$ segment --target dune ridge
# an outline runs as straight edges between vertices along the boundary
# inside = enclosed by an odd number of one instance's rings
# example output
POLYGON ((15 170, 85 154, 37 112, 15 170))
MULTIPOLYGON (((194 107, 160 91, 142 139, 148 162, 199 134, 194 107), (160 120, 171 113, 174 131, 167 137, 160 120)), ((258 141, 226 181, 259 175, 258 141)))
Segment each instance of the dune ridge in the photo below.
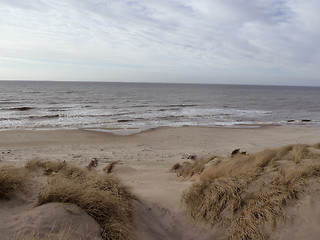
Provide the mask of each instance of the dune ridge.
POLYGON ((213 226, 217 224, 227 228, 228 233, 225 239, 270 239, 274 230, 284 222, 286 218, 285 207, 297 205, 303 194, 307 192, 312 186, 314 191, 320 191, 320 186, 310 184, 318 181, 320 174, 320 158, 319 143, 312 146, 297 144, 299 145, 291 145, 273 150, 267 150, 251 155, 237 154, 228 160, 216 162, 209 166, 201 173, 199 182, 196 182, 183 196, 183 202, 187 208, 188 215, 197 220, 213 226))
MULTIPOLYGON (((130 239, 133 234, 133 201, 135 198, 128 188, 122 185, 118 179, 105 173, 100 173, 86 169, 82 169, 62 161, 42 161, 38 159, 32 159, 26 163, 25 168, 16 168, 8 166, 4 166, 0 168, 1 175, 0 180, 0 196, 5 199, 11 199, 16 191, 26 189, 26 183, 32 176, 32 174, 43 174, 47 176, 47 184, 38 192, 35 207, 50 203, 69 203, 74 204, 82 209, 98 223, 101 227, 101 237, 104 239, 130 239)), ((36 229, 25 233, 21 230, 13 239, 22 239, 26 238, 35 239, 44 239, 43 235, 40 236, 36 229)), ((45 237, 49 239, 53 238, 64 239, 73 235, 63 228, 58 230, 58 234, 49 234, 45 237)), ((84 240, 87 237, 83 236, 84 240)))

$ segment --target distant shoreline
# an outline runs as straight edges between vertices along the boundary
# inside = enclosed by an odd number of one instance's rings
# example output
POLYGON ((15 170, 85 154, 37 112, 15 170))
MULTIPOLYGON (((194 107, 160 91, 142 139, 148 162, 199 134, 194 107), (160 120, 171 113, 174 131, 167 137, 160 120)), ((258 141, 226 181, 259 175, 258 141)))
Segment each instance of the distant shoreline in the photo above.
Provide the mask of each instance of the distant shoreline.
POLYGON ((114 135, 124 136, 133 135, 145 132, 152 131, 159 129, 164 129, 187 128, 202 128, 215 129, 213 128, 222 129, 253 129, 270 128, 274 127, 303 128, 320 128, 320 126, 303 124, 297 125, 291 125, 269 124, 236 124, 238 125, 226 126, 213 125, 211 126, 190 126, 186 125, 182 126, 162 126, 146 128, 121 128, 93 127, 72 127, 50 128, 18 128, 4 129, 0 129, 0 132, 11 131, 37 131, 44 132, 49 131, 47 132, 54 131, 75 131, 80 130, 92 132, 107 133, 114 135))

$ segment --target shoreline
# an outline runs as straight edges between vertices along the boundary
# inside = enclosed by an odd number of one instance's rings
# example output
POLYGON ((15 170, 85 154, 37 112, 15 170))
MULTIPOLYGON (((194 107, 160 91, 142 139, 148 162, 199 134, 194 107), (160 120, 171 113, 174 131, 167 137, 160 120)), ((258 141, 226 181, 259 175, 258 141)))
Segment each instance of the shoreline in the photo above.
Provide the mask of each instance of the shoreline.
POLYGON ((2 134, 6 135, 11 133, 15 134, 24 133, 24 134, 31 133, 39 133, 39 135, 46 133, 50 135, 50 133, 84 133, 101 135, 119 137, 126 137, 135 136, 151 132, 164 131, 170 130, 175 131, 179 129, 184 129, 201 130, 206 129, 211 132, 218 131, 224 131, 251 130, 274 129, 276 128, 281 129, 296 129, 309 131, 308 129, 320 130, 320 126, 300 125, 291 125, 269 124, 239 124, 241 125, 227 126, 191 126, 187 125, 179 126, 160 126, 156 127, 146 128, 142 130, 138 128, 108 128, 104 127, 98 128, 95 127, 91 128, 82 128, 84 127, 76 128, 39 128, 27 129, 29 128, 21 129, 14 129, 16 128, 8 129, 0 129, 0 135, 2 134), (141 131, 124 134, 118 133, 127 130, 141 130, 141 131))
POLYGON ((320 128, 318 125, 298 124, 290 125, 292 124, 281 125, 283 124, 235 124, 233 125, 194 125, 172 126, 167 126, 145 127, 141 128, 137 127, 124 128, 118 127, 66 127, 44 128, 16 128, 0 129, 0 133, 3 132, 8 132, 12 131, 16 132, 21 131, 41 131, 45 132, 54 131, 80 131, 82 130, 94 132, 107 133, 117 136, 128 136, 150 131, 167 128, 169 129, 182 128, 201 128, 216 129, 214 128, 221 129, 254 129, 276 127, 283 127, 294 128, 298 127, 307 128, 320 128))

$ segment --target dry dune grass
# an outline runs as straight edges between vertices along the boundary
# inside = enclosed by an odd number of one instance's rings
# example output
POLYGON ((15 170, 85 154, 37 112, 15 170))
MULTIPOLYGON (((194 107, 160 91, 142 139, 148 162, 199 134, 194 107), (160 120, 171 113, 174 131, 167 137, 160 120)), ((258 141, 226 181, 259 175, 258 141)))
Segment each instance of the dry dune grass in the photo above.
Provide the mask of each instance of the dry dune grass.
MULTIPOLYGON (((39 194, 37 205, 41 205, 51 202, 73 203, 83 209, 99 223, 102 228, 101 236, 105 239, 131 239, 133 230, 133 201, 135 198, 128 188, 122 185, 118 179, 104 173, 99 173, 80 168, 61 161, 42 161, 38 159, 32 159, 26 163, 25 168, 16 168, 8 166, 4 166, 0 167, 0 199, 10 199, 16 190, 22 188, 30 173, 38 170, 42 170, 44 174, 48 176, 48 184, 39 194)), ((37 239, 37 235, 32 234, 29 236, 20 236, 16 239, 37 239)), ((53 239, 67 239, 65 231, 61 231, 62 237, 55 235, 53 239)), ((52 238, 48 235, 48 239, 52 238)))
POLYGON ((103 168, 103 171, 108 174, 112 173, 114 169, 115 165, 119 163, 119 161, 111 161, 110 163, 103 168))
POLYGON ((315 144, 311 147, 318 149, 320 149, 320 143, 316 143, 318 144, 315 144))
POLYGON ((197 160, 192 161, 194 162, 185 162, 182 166, 178 163, 174 164, 171 168, 171 170, 177 172, 177 175, 180 176, 187 178, 192 177, 193 175, 202 173, 205 168, 206 164, 207 164, 211 161, 217 157, 215 156, 209 156, 211 157, 204 158, 197 160))
POLYGON ((52 202, 73 203, 83 209, 101 225, 102 229, 102 237, 105 239, 129 239, 132 234, 133 212, 133 203, 134 197, 126 187, 121 184, 118 180, 104 173, 101 174, 72 166, 64 162, 43 162, 39 160, 32 160, 27 163, 26 168, 33 169, 39 168, 43 169, 45 173, 50 175, 47 187, 40 192, 37 205, 40 205, 52 202))
POLYGON ((47 175, 53 175, 59 172, 59 173, 64 175, 68 177, 77 177, 84 176, 87 171, 88 170, 84 169, 69 164, 64 161, 43 161, 39 159, 31 159, 25 164, 25 168, 31 170, 31 171, 35 171, 39 169, 43 170, 44 174, 47 175))
MULTIPOLYGON (((48 176, 48 185, 39 193, 37 205, 41 205, 51 202, 73 203, 83 209, 99 223, 102 228, 102 237, 105 239, 131 239, 133 230, 133 201, 135 198, 128 188, 122 185, 118 179, 105 173, 99 173, 91 171, 85 168, 80 168, 61 161, 42 161, 38 159, 32 159, 26 163, 25 168, 17 168, 6 166, 0 167, 0 199, 11 199, 16 190, 22 188, 30 173, 38 170, 42 170, 44 174, 48 176)), ((68 239, 65 231, 61 231, 62 235, 46 236, 49 239, 68 239)), ((19 236, 15 239, 44 239, 38 237, 33 233, 29 236, 19 236)))
POLYGON ((205 169, 200 176, 200 181, 194 184, 189 191, 185 193, 182 200, 186 207, 189 215, 195 219, 212 225, 219 224, 225 226, 228 230, 228 235, 225 239, 267 239, 271 236, 273 231, 285 218, 285 206, 292 205, 296 203, 308 180, 320 176, 320 154, 316 154, 309 150, 311 146, 303 145, 292 145, 274 150, 268 150, 252 155, 237 155, 229 160, 220 162, 205 169))
POLYGON ((180 163, 176 163, 171 167, 171 171, 174 171, 175 172, 179 170, 182 166, 180 163))
POLYGON ((4 166, 0 167, 0 199, 11 199, 13 196, 16 190, 21 189, 27 179, 27 171, 24 170, 26 169, 20 168, 16 168, 9 166, 4 166))

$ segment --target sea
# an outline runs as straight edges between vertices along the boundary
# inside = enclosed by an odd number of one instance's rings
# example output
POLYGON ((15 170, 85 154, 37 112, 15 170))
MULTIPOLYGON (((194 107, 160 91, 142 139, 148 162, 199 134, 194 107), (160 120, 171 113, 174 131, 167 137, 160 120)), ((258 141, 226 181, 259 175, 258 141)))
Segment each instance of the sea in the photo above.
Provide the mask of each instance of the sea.
POLYGON ((243 85, 184 84, 152 83, 124 83, 102 82, 62 82, 18 81, 0 81, 0 130, 17 129, 86 129, 110 132, 117 134, 130 134, 161 126, 177 127, 182 126, 231 127, 255 127, 262 124, 272 125, 303 126, 320 126, 320 87, 263 86, 243 85))

